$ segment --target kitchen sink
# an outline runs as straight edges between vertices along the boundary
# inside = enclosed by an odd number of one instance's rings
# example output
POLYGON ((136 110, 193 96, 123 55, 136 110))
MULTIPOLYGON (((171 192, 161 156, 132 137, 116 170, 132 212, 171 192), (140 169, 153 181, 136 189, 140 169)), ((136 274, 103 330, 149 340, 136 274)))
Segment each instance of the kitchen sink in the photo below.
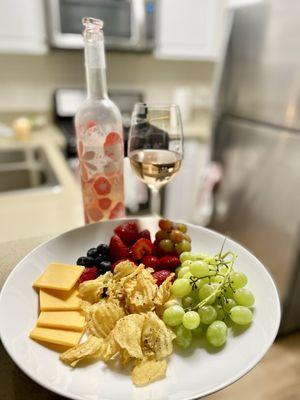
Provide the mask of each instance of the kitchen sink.
POLYGON ((27 192, 31 193, 36 191, 47 190, 57 190, 59 187, 59 182, 55 173, 52 168, 44 149, 40 147, 33 148, 29 146, 28 148, 16 149, 0 149, 0 195, 15 192, 16 194, 22 192, 27 192))

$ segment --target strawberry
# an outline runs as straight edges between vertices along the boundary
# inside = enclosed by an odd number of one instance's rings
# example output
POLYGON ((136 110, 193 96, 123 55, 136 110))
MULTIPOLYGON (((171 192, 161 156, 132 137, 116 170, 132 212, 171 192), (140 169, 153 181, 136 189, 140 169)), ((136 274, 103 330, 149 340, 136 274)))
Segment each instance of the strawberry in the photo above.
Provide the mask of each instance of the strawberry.
POLYGON ((122 218, 124 215, 125 208, 123 203, 122 202, 118 202, 115 206, 111 211, 109 217, 109 219, 122 218))
POLYGON ((121 238, 124 243, 128 245, 133 245, 131 244, 135 243, 138 238, 138 226, 136 222, 126 222, 122 224, 115 228, 114 232, 121 238))
POLYGON ((117 261, 121 259, 127 259, 129 255, 129 251, 127 247, 120 238, 119 236, 115 235, 114 234, 111 238, 109 246, 109 251, 110 257, 113 262, 117 261))
POLYGON ((79 283, 81 283, 88 280, 92 280, 97 278, 99 274, 99 272, 97 268, 95 267, 88 267, 90 268, 85 268, 84 272, 82 274, 79 279, 79 283))
POLYGON ((122 142, 122 138, 121 137, 118 133, 114 132, 111 132, 106 136, 104 146, 111 145, 113 145, 117 143, 121 143, 122 142))
POLYGON ((100 198, 98 202, 100 208, 104 210, 109 209, 111 205, 112 202, 111 199, 104 197, 105 198, 100 198))
POLYGON ((142 262, 146 267, 153 268, 155 270, 157 270, 159 265, 159 259, 155 256, 151 255, 147 255, 143 257, 142 262))
POLYGON ((97 125, 95 121, 93 120, 88 120, 87 123, 87 128, 89 129, 95 127, 97 125))
POLYGON ((133 255, 134 260, 140 260, 146 255, 150 255, 152 252, 154 247, 153 246, 153 245, 149 239, 141 238, 139 238, 131 248, 132 252, 132 257, 133 255))
POLYGON ((151 241, 151 235, 149 230, 147 229, 144 230, 140 232, 139 231, 138 238, 145 238, 151 241))
POLYGON ((100 176, 94 181, 93 186, 98 195, 104 195, 104 196, 109 194, 111 190, 111 185, 109 181, 104 177, 100 176))
POLYGON ((159 287, 172 273, 172 272, 168 270, 161 270, 153 273, 153 277, 156 279, 156 283, 159 287))
POLYGON ((180 265, 180 261, 178 257, 171 255, 165 255, 159 259, 159 267, 163 269, 170 270, 174 270, 180 265))

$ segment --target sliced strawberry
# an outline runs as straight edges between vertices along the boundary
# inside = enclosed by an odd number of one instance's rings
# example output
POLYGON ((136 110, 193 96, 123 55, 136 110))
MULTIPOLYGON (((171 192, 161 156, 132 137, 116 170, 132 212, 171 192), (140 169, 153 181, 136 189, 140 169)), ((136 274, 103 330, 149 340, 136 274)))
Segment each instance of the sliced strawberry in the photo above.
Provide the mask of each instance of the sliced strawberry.
POLYGON ((153 273, 153 277, 156 279, 156 283, 159 287, 172 273, 172 272, 168 270, 161 270, 153 273))
POLYGON ((98 202, 99 203, 99 207, 104 210, 109 209, 111 205, 112 202, 111 199, 107 198, 103 197, 105 198, 100 198, 98 202))
POLYGON ((98 195, 107 195, 110 193, 111 189, 111 185, 108 180, 104 177, 101 177, 101 176, 97 178, 93 184, 93 186, 98 195))
POLYGON ((129 255, 129 251, 127 247, 123 242, 117 235, 113 235, 111 238, 109 246, 109 251, 110 257, 113 262, 123 259, 127 259, 129 255))
POLYGON ((135 243, 138 238, 138 233, 139 229, 137 223, 135 222, 126 222, 122 224, 115 228, 114 232, 121 238, 124 243, 128 245, 133 245, 131 244, 135 243))
POLYGON ((171 255, 165 255, 159 259, 159 267, 162 269, 170 270, 174 270, 180 265, 180 261, 178 257, 171 255))
POLYGON ((153 268, 155 270, 157 270, 159 265, 159 259, 155 256, 151 255, 147 255, 143 257, 142 262, 146 267, 153 268))
POLYGON ((87 209, 88 214, 90 218, 94 221, 100 221, 103 217, 103 213, 98 208, 94 207, 91 207, 87 209))
POLYGON ((79 283, 81 283, 85 281, 90 280, 96 279, 99 275, 99 270, 95 267, 91 267, 89 268, 85 268, 84 272, 82 274, 79 279, 79 283))
POLYGON ((89 129, 96 126, 97 125, 95 121, 93 120, 88 120, 87 123, 87 128, 89 129))
POLYGON ((122 202, 118 202, 115 206, 111 211, 109 217, 109 219, 122 218, 124 215, 125 208, 123 203, 122 202))
POLYGON ((154 247, 150 240, 143 238, 139 239, 138 239, 135 244, 131 247, 132 253, 134 260, 140 260, 146 255, 150 255, 152 252, 154 247))
POLYGON ((139 231, 138 238, 145 238, 151 241, 151 235, 149 230, 147 229, 144 230, 140 232, 139 231))
POLYGON ((120 135, 116 132, 110 132, 106 137, 104 144, 104 146, 108 145, 112 145, 117 143, 121 143, 122 141, 122 139, 120 135))

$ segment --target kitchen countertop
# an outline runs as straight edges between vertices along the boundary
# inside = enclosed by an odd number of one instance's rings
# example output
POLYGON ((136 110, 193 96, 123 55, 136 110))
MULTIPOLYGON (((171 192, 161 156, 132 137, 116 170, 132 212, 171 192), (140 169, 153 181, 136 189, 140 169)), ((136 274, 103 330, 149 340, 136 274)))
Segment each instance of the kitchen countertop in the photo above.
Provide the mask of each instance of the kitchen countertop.
POLYGON ((79 226, 83 224, 82 202, 80 188, 66 162, 60 148, 64 147, 65 141, 63 136, 55 126, 50 125, 41 130, 33 133, 30 141, 22 143, 13 139, 3 138, 0 139, 0 148, 11 148, 16 149, 31 146, 37 146, 43 148, 56 175, 59 182, 59 186, 52 189, 39 190, 32 193, 24 191, 20 192, 8 193, 0 195, 0 218, 1 222, 0 243, 8 241, 27 238, 44 235, 53 235, 79 226))

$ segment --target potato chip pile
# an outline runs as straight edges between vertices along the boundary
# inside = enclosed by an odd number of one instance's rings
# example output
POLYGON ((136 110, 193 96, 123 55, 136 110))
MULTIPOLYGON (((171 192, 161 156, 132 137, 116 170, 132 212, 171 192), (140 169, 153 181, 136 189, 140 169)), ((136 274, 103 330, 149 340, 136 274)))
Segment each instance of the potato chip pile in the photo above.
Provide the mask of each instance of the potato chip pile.
POLYGON ((167 366, 166 357, 172 353, 173 349, 172 340, 176 337, 171 329, 167 327, 160 317, 164 309, 164 305, 170 298, 170 289, 174 273, 170 276, 158 287, 151 273, 154 271, 141 264, 137 266, 129 261, 122 261, 115 268, 114 273, 108 272, 94 280, 86 281, 79 286, 79 293, 82 300, 81 307, 85 316, 87 327, 88 339, 83 343, 75 346, 63 353, 59 358, 64 362, 74 367, 82 360, 91 359, 99 359, 105 362, 118 358, 122 365, 132 364, 133 368, 131 376, 135 385, 140 386, 146 385, 165 376, 167 366))

